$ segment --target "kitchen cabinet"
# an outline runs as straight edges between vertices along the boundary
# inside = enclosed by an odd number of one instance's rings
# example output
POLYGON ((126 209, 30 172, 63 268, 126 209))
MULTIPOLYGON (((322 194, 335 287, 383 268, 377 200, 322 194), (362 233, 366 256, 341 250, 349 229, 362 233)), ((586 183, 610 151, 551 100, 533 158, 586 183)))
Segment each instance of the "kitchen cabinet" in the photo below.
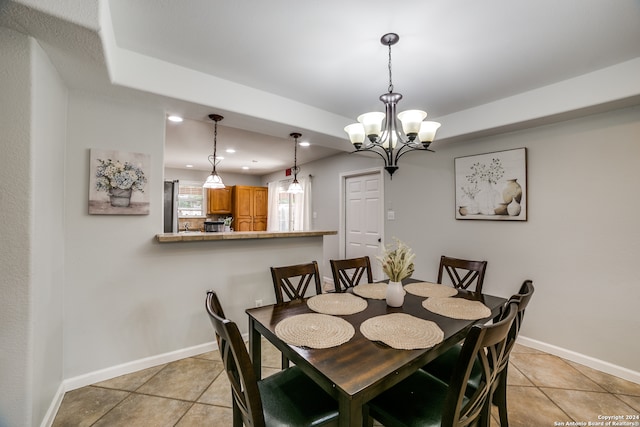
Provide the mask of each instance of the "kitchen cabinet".
POLYGON ((207 193, 208 203, 207 215, 220 214, 231 214, 232 210, 232 190, 229 186, 221 189, 208 189, 208 195, 207 193))
POLYGON ((235 231, 266 231, 267 227, 268 197, 268 187, 240 186, 233 186, 232 195, 232 205, 233 227, 235 231))

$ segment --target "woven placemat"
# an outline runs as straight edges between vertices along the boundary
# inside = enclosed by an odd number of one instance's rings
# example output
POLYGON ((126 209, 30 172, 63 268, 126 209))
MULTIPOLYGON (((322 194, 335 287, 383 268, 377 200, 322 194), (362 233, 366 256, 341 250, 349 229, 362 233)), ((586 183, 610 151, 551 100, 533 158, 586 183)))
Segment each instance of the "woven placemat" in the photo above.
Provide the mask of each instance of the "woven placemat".
POLYGON ((298 346, 318 349, 334 347, 347 342, 354 336, 355 330, 351 324, 344 319, 324 314, 314 313, 308 313, 293 316, 285 319, 278 323, 275 328, 275 332, 277 336, 288 344, 298 346))
POLYGON ((427 282, 418 282, 416 283, 409 283, 404 287, 407 292, 421 297, 448 297, 457 295, 458 291, 453 287, 435 283, 427 282))
POLYGON ((403 313, 394 313, 375 317, 368 319, 361 324, 360 330, 365 337, 373 341, 380 341, 396 349, 403 349, 408 350, 429 348, 443 341, 444 333, 436 323, 422 319, 403 313))
POLYGON ((365 298, 376 299, 385 299, 386 297, 387 283, 381 282, 376 283, 367 283, 358 285, 353 288, 353 292, 358 295, 365 298))
POLYGON ((437 297, 433 298, 429 298, 422 302, 422 306, 431 312, 455 319, 474 320, 482 319, 491 316, 491 310, 481 302, 469 300, 462 298, 446 298, 437 297))
POLYGON ((359 297, 349 293, 327 293, 314 296, 308 299, 307 302, 308 307, 315 312, 332 315, 348 315, 360 312, 366 309, 368 304, 367 301, 359 297))

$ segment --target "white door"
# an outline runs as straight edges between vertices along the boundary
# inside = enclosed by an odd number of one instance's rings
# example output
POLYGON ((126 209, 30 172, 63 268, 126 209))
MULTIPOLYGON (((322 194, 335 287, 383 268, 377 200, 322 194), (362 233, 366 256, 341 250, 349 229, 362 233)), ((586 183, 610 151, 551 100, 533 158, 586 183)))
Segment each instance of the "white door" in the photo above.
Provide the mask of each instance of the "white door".
POLYGON ((383 278, 382 270, 376 257, 380 254, 381 250, 383 229, 383 178, 379 172, 359 175, 346 176, 344 183, 344 204, 345 208, 344 217, 344 248, 345 258, 352 258, 364 256, 369 256, 371 261, 375 281, 383 278))

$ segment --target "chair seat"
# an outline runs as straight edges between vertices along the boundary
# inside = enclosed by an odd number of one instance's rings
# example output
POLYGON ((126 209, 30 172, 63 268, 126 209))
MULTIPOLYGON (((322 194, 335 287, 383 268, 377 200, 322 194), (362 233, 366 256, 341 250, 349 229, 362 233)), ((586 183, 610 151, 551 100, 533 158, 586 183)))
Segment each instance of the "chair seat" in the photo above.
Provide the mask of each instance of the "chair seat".
POLYGON ((337 402, 299 369, 298 367, 294 366, 267 377, 258 382, 266 425, 283 427, 296 426, 317 426, 336 425, 338 414, 337 402))
MULTIPOLYGON (((375 398, 368 403, 370 414, 385 427, 440 427, 444 404, 447 393, 448 385, 444 382, 424 371, 418 370, 406 379, 375 398)), ((463 398, 463 406, 469 399, 463 398)))
MULTIPOLYGON (((455 366, 459 358, 462 347, 459 343, 422 368, 425 371, 444 382, 449 383, 455 366)), ((479 388, 482 375, 482 369, 479 360, 476 358, 473 365, 469 379, 466 393, 469 395, 479 388)))

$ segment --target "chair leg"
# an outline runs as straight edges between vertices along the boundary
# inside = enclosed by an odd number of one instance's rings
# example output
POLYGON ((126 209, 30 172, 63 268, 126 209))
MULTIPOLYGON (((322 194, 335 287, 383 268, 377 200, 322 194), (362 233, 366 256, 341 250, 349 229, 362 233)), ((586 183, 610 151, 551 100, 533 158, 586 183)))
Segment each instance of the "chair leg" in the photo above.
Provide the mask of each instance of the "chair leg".
POLYGON ((289 361, 287 357, 283 354, 281 354, 281 367, 283 370, 289 368, 289 361))
POLYGON ((241 412, 234 398, 232 398, 233 402, 232 405, 233 427, 243 427, 243 423, 242 416, 241 412))
POLYGON ((363 421, 362 426, 365 427, 372 427, 373 425, 373 421, 374 421, 369 412, 369 406, 365 404, 362 409, 363 421))
POLYGON ((490 396, 485 403, 481 411, 480 416, 477 422, 477 426, 482 427, 490 427, 491 421, 491 396, 490 396))
POLYGON ((500 419, 500 427, 508 427, 507 399, 507 366, 500 375, 493 397, 493 403, 498 407, 500 419))

